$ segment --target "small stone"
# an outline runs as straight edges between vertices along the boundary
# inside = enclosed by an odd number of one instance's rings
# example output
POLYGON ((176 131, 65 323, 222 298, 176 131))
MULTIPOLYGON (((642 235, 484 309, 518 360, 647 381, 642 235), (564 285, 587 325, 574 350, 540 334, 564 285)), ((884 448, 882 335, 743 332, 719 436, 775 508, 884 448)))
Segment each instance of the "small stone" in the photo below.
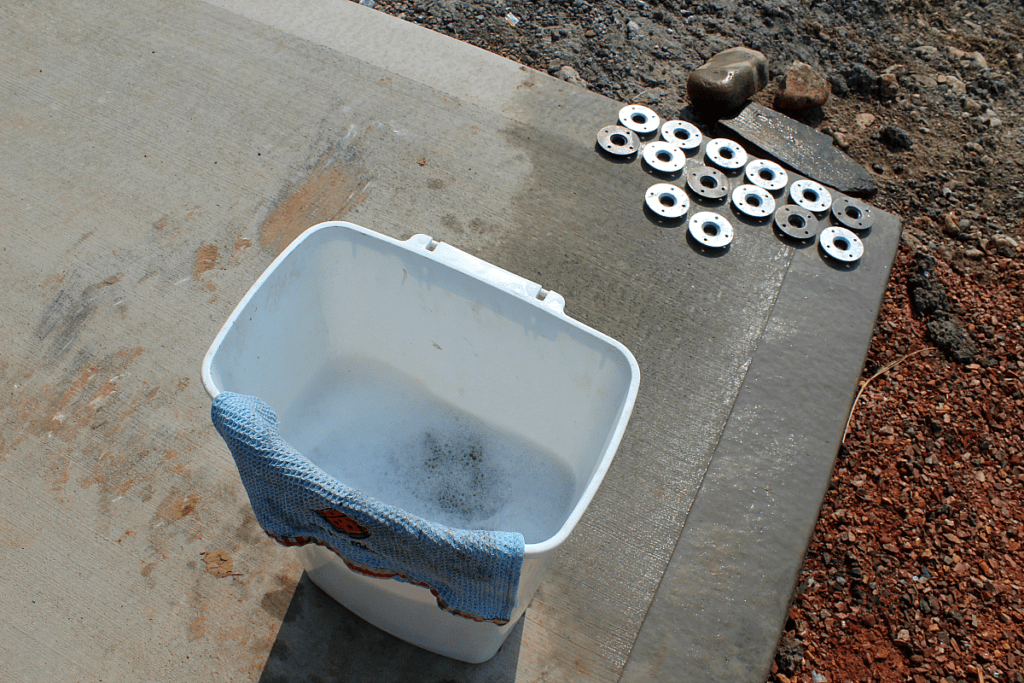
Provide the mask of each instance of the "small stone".
POLYGON ((1017 249, 1019 244, 1015 239, 1007 235, 997 234, 992 237, 992 242, 997 248, 1006 247, 1017 249))
POLYGON ((900 629, 897 634, 896 639, 897 642, 909 642, 910 638, 910 633, 908 629, 900 629))
POLYGON ((850 91, 863 95, 871 95, 877 92, 879 81, 878 75, 868 67, 862 64, 853 63, 843 70, 842 75, 850 91))
POLYGON ((876 118, 873 114, 867 113, 860 113, 855 116, 855 124, 858 129, 862 131, 866 129, 874 122, 876 118))
POLYGON ((939 53, 939 49, 933 46, 921 45, 912 49, 917 56, 927 59, 932 59, 938 57, 939 53))
POLYGON ((827 100, 831 92, 831 85, 824 77, 808 64, 799 61, 795 61, 783 77, 775 101, 775 108, 781 110, 797 111, 822 106, 827 100))
POLYGON ((636 22, 631 20, 627 24, 626 31, 627 29, 627 37, 633 39, 640 38, 641 27, 636 22))
POLYGON ((562 80, 575 85, 586 87, 587 83, 573 67, 568 65, 564 65, 554 74, 562 80))
POLYGON ((972 249, 967 249, 963 252, 965 257, 974 260, 978 260, 982 258, 984 254, 981 250, 970 248, 972 249))
POLYGON ((984 148, 979 144, 975 142, 970 142, 965 144, 965 151, 973 152, 980 155, 984 153, 984 148))
POLYGON ((850 143, 846 137, 842 132, 835 131, 832 135, 834 141, 837 147, 845 151, 850 148, 850 143))
POLYGON ((947 74, 947 84, 952 92, 959 94, 963 94, 966 93, 966 84, 956 76, 951 74, 947 74))
POLYGON ((973 69, 984 70, 988 68, 987 60, 982 53, 976 51, 967 54, 966 57, 969 62, 968 67, 973 69))
POLYGON ((982 111, 982 106, 977 102, 971 98, 965 97, 962 103, 963 110, 971 114, 976 114, 982 111))
POLYGON ((690 73, 687 83, 689 99, 695 106, 722 112, 733 111, 768 84, 768 61, 762 53, 745 47, 734 47, 726 50, 715 55, 703 65, 690 73))
POLYGON ((884 168, 881 164, 877 162, 872 162, 872 169, 875 173, 880 174, 884 174, 884 168))
POLYGON ((953 215, 953 214, 946 213, 943 217, 944 218, 943 231, 947 236, 956 237, 961 233, 953 215))
POLYGON ((597 36, 597 35, 596 31, 592 30, 587 30, 584 34, 585 37, 589 38, 593 38, 597 36))
POLYGON ((964 51, 952 46, 947 46, 947 53, 951 59, 956 60, 962 59, 967 55, 964 51))
POLYGON ((1002 126, 1002 120, 997 117, 993 116, 988 116, 985 121, 990 128, 996 128, 1002 126))
POLYGON ((933 88, 937 87, 938 83, 936 79, 932 77, 920 74, 913 74, 912 77, 920 88, 933 88))
POLYGON ((887 126, 880 131, 879 136, 880 141, 893 151, 900 151, 909 150, 913 145, 913 138, 904 130, 896 126, 887 126))
POLYGON ((883 99, 893 99, 899 94, 899 83, 896 74, 890 74, 885 74, 880 78, 879 87, 879 96, 883 99))

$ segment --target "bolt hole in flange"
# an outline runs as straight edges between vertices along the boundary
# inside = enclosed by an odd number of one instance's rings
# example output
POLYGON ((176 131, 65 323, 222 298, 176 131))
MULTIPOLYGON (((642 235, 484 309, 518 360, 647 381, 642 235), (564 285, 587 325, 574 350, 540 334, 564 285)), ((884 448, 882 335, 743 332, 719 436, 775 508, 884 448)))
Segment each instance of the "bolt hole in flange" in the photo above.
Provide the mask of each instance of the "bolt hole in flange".
POLYGON ((832 197, 828 190, 820 184, 810 180, 796 180, 790 187, 790 199, 799 207, 815 213, 826 212, 832 205, 832 197))
POLYGON ((724 138, 716 138, 708 141, 705 150, 706 157, 711 163, 720 168, 730 170, 743 168, 747 162, 747 155, 744 149, 737 143, 724 138))
POLYGON ((755 185, 740 185, 732 191, 732 202, 737 211, 751 218, 760 219, 771 215, 775 210, 775 200, 768 191, 755 185))
POLYGON ((645 201, 647 208, 662 218, 675 219, 683 217, 689 209, 689 198, 683 189, 668 183, 659 183, 649 187, 645 195, 645 201))
POLYGON ((715 212, 699 212, 690 218, 688 231, 691 237, 698 245, 714 249, 721 249, 727 246, 732 242, 734 234, 733 229, 728 220, 715 212))
POLYGON ((814 237, 817 220, 811 212, 793 205, 785 205, 778 208, 774 217, 774 227, 784 236, 801 243, 805 243, 814 237))
POLYGON ((827 257, 844 264, 850 264, 860 260, 864 252, 863 244, 858 236, 846 228, 831 226, 823 229, 819 236, 819 245, 827 257))
POLYGON ((663 173, 676 173, 684 167, 686 160, 685 153, 673 143, 657 141, 648 143, 643 149, 643 159, 646 164, 656 171, 663 173))
POLYGON ((748 182, 771 192, 776 192, 785 188, 789 181, 787 172, 779 165, 771 161, 760 159, 756 159, 749 162, 746 167, 745 174, 748 182))
POLYGON ((703 199, 710 201, 719 201, 726 197, 729 191, 728 181, 722 171, 706 166, 698 166, 690 169, 687 174, 687 185, 694 194, 703 199))
POLYGON ((598 146, 609 154, 622 157, 634 154, 640 149, 640 140, 636 133, 624 127, 612 125, 604 127, 598 132, 597 139, 598 146))
POLYGON ((873 213, 870 207, 856 200, 842 196, 834 198, 832 206, 832 214, 835 220, 845 228, 858 231, 867 231, 873 226, 873 213))
POLYGON ((654 111, 647 107, 640 105, 628 105, 619 110, 619 121, 621 125, 641 135, 646 135, 658 130, 660 123, 660 118, 654 111))
POLYGON ((703 136, 699 129, 694 125, 688 122, 679 120, 669 120, 662 125, 661 130, 661 135, 664 141, 675 145, 686 151, 697 149, 700 147, 703 141, 703 136))

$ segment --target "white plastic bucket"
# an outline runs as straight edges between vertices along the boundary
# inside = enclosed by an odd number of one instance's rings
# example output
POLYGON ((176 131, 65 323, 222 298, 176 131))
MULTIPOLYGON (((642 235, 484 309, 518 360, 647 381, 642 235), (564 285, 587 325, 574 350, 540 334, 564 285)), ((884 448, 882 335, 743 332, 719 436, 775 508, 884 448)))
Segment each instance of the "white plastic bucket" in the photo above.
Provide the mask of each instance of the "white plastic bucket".
POLYGON ((351 611, 395 636, 433 652, 469 662, 482 662, 493 656, 525 610, 556 550, 562 545, 591 501, 613 458, 633 407, 639 383, 638 363, 623 345, 565 315, 562 296, 423 234, 402 242, 349 223, 331 222, 313 226, 292 243, 254 284, 223 326, 203 361, 202 380, 212 398, 224 390, 261 397, 278 413, 283 437, 314 463, 343 482, 429 519, 465 528, 494 528, 525 533, 526 546, 515 612, 506 626, 474 621, 443 611, 427 588, 352 572, 332 551, 311 544, 297 549, 312 581, 351 611), (431 506, 420 476, 371 476, 338 453, 365 448, 356 458, 373 470, 372 453, 386 452, 392 429, 409 431, 439 420, 438 414, 508 438, 514 452, 523 443, 543 454, 562 478, 536 473, 530 465, 495 463, 493 483, 477 472, 489 497, 509 497, 480 513, 489 520, 480 527, 457 523, 478 508, 431 506), (554 478, 561 482, 558 495, 544 490, 542 504, 517 496, 539 495, 532 490, 554 478), (455 520, 429 517, 432 509, 458 512, 455 520))

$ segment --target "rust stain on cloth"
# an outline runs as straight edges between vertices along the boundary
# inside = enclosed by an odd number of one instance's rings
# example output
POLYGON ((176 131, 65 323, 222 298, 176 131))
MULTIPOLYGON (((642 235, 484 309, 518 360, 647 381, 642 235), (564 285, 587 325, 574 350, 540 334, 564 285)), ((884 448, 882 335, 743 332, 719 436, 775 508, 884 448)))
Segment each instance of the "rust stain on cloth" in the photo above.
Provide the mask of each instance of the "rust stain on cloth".
POLYGON ((357 154, 350 146, 330 149, 319 158, 307 175, 298 182, 287 186, 278 197, 271 212, 261 227, 259 236, 260 248, 278 255, 300 234, 317 223, 339 219, 364 201, 370 191, 370 179, 356 163, 357 154))

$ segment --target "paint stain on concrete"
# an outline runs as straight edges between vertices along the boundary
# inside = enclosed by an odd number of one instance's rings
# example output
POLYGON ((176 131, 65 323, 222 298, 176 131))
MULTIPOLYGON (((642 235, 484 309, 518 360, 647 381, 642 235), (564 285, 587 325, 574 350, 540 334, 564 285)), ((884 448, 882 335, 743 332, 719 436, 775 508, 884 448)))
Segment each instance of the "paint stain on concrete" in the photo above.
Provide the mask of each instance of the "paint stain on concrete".
POLYGON ((230 576, 240 576, 242 573, 234 571, 233 558, 226 550, 219 549, 209 551, 205 551, 201 553, 202 558, 206 566, 205 568, 208 573, 217 578, 224 578, 230 576))
POLYGON ((278 255, 297 237, 308 228, 321 222, 339 219, 363 202, 368 196, 370 189, 370 178, 358 165, 358 155, 349 145, 330 149, 318 158, 306 175, 297 182, 289 185, 279 194, 269 215, 260 228, 259 241, 261 248, 278 255))
POLYGON ((165 213, 162 217, 153 223, 153 227, 158 231, 162 231, 169 223, 169 215, 165 213))
POLYGON ((264 611, 275 620, 283 620, 287 612, 292 595, 294 591, 282 588, 266 592, 261 602, 261 606, 264 611))
POLYGON ((123 273, 111 276, 102 281, 86 287, 80 292, 76 292, 70 287, 61 288, 43 311, 42 319, 36 328, 36 334, 41 341, 50 340, 54 355, 61 357, 76 339, 82 327, 101 303, 106 303, 105 298, 99 294, 99 290, 119 282, 123 277, 123 273))
POLYGON ((164 503, 159 511, 158 515, 164 519, 173 522, 178 521, 191 514, 195 511, 201 501, 196 495, 192 494, 185 496, 180 496, 177 494, 172 494, 164 503))
POLYGON ((205 614, 202 614, 192 622, 188 628, 188 638, 190 642, 197 640, 205 635, 206 631, 206 624, 207 618, 205 614))
POLYGON ((218 254, 218 249, 216 245, 203 243, 196 251, 193 272, 193 280, 200 280, 203 274, 216 266, 218 254))
POLYGON ((75 439, 82 428, 91 426, 98 429, 110 423, 110 418, 105 416, 108 406, 117 394, 119 385, 128 368, 144 351, 141 346, 122 350, 101 359, 83 363, 69 373, 59 387, 44 386, 38 391, 21 398, 17 405, 22 423, 28 432, 37 436, 57 436, 69 442, 75 439))

